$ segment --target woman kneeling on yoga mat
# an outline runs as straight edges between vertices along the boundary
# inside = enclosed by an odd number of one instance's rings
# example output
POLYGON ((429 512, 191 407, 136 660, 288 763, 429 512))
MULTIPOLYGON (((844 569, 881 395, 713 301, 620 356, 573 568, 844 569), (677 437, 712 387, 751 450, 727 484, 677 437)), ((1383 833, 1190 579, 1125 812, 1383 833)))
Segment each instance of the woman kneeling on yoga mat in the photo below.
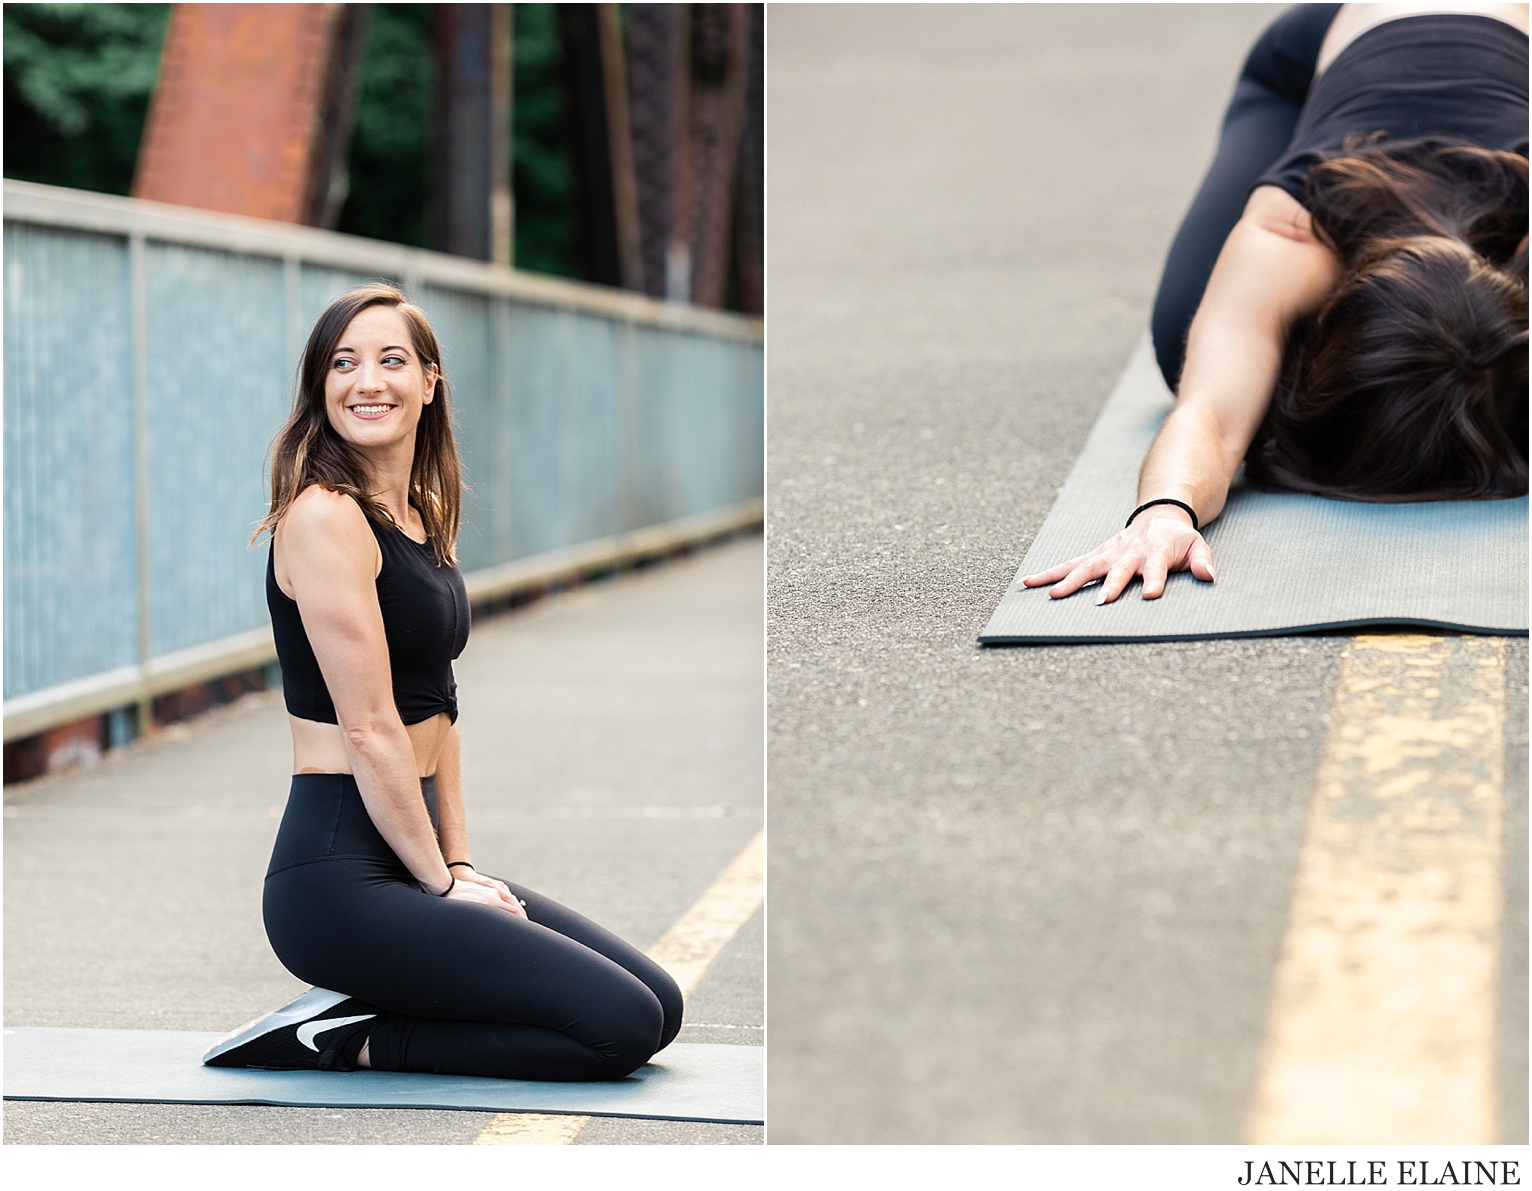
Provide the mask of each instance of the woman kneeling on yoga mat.
POLYGON ((1511 497, 1528 492, 1527 4, 1469 4, 1444 14, 1436 4, 1303 4, 1274 22, 1250 52, 1226 115, 1215 159, 1171 248, 1154 306, 1151 329, 1160 370, 1178 398, 1142 464, 1136 508, 1125 528, 1093 552, 1023 580, 1060 598, 1101 579, 1097 604, 1114 601, 1139 574, 1144 600, 1162 595, 1168 572, 1188 570, 1201 581, 1214 581, 1213 555, 1199 531, 1220 514, 1239 466, 1256 486, 1355 500, 1402 501, 1511 497))
POLYGON ((319 987, 220 1040, 203 1059, 213 1066, 409 1071, 541 1080, 611 1080, 628 1075, 677 1036, 683 1001, 675 982, 655 963, 604 929, 532 890, 479 873, 470 861, 460 783, 456 689, 451 664, 468 640, 470 606, 454 557, 462 484, 438 342, 422 311, 388 285, 353 290, 330 304, 308 337, 294 412, 273 446, 271 507, 261 529, 272 533, 266 585, 293 740, 294 777, 265 882, 263 914, 270 944, 289 972, 319 987))

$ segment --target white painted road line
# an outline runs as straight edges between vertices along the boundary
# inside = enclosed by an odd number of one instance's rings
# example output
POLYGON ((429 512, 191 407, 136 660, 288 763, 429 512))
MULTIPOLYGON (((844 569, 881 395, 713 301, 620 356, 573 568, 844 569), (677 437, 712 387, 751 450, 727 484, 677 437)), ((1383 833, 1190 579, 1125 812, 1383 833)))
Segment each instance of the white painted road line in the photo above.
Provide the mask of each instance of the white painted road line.
MULTIPOLYGON (((662 966, 675 979, 684 996, 690 996, 721 949, 754 914, 764 901, 764 831, 758 832, 735 859, 648 952, 649 957, 662 966)), ((547 1114, 507 1113, 497 1114, 474 1141, 475 1145, 529 1144, 570 1145, 591 1117, 547 1114)))
POLYGON ((1276 977, 1262 1068, 1247 1131, 1249 1142, 1271 1144, 1481 1144, 1494 1142, 1493 1029, 1500 918, 1504 724, 1504 646, 1499 638, 1409 635, 1359 636, 1350 646, 1333 709, 1329 750, 1320 772, 1299 862, 1289 924, 1276 977))

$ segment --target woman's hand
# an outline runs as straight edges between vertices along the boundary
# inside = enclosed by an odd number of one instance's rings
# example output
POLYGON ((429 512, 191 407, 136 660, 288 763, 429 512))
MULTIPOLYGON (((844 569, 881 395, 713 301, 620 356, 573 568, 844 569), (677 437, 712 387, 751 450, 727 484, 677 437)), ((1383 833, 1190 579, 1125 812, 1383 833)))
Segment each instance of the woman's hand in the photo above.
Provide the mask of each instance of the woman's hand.
POLYGON ((1021 580, 1027 588, 1054 584, 1049 594, 1052 599, 1068 596, 1095 579, 1103 579, 1095 604, 1099 605, 1115 601, 1136 574, 1143 575, 1142 599, 1156 599, 1163 593, 1168 573, 1189 569, 1197 579, 1207 582, 1215 582, 1211 551, 1184 511, 1172 506, 1156 506, 1139 515, 1133 523, 1092 552, 1021 580))
POLYGON ((448 899, 473 901, 503 909, 514 915, 527 918, 525 909, 504 883, 460 866, 454 869, 455 884, 447 895, 448 899))
MULTIPOLYGON (((1242 216, 1222 248, 1189 331, 1176 403, 1160 428, 1139 472, 1137 499, 1176 498, 1197 510, 1203 524, 1211 523, 1223 510, 1231 483, 1269 407, 1289 330, 1296 319, 1319 308, 1340 279, 1340 261, 1321 241, 1304 207, 1278 187, 1260 186, 1251 193, 1242 216)), ((1051 597, 1069 596, 1093 580, 1102 580, 1096 604, 1114 602, 1136 574, 1143 575, 1142 598, 1158 599, 1170 572, 1188 569, 1199 581, 1215 582, 1210 549, 1185 512, 1172 505, 1154 505, 1091 553, 1022 580, 1027 588, 1052 584, 1051 597)))

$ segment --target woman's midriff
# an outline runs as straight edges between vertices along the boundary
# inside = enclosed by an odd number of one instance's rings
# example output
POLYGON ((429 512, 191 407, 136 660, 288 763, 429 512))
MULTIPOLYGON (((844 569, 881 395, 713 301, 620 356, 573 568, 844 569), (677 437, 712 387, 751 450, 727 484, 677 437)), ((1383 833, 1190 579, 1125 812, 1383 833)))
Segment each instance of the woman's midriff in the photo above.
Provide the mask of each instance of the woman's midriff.
MULTIPOLYGON (((293 774, 318 773, 352 773, 352 768, 339 725, 316 722, 289 715, 294 749, 293 774)), ((418 776, 424 777, 436 773, 440 754, 451 726, 451 717, 445 711, 429 719, 404 727, 410 738, 416 762, 418 776)))

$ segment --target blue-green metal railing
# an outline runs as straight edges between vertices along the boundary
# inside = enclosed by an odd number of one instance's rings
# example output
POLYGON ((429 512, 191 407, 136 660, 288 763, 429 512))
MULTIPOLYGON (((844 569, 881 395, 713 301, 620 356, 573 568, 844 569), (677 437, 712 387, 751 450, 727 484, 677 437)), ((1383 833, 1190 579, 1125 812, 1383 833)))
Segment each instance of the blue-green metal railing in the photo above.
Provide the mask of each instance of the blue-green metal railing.
POLYGON ((330 299, 363 280, 385 278, 400 284, 429 314, 442 342, 470 486, 458 551, 473 596, 483 599, 536 580, 714 534, 761 519, 764 375, 761 326, 752 320, 323 231, 49 187, 5 181, 4 691, 6 740, 272 659, 263 590, 265 552, 245 545, 268 497, 262 460, 288 410, 297 359, 311 322, 330 299))

